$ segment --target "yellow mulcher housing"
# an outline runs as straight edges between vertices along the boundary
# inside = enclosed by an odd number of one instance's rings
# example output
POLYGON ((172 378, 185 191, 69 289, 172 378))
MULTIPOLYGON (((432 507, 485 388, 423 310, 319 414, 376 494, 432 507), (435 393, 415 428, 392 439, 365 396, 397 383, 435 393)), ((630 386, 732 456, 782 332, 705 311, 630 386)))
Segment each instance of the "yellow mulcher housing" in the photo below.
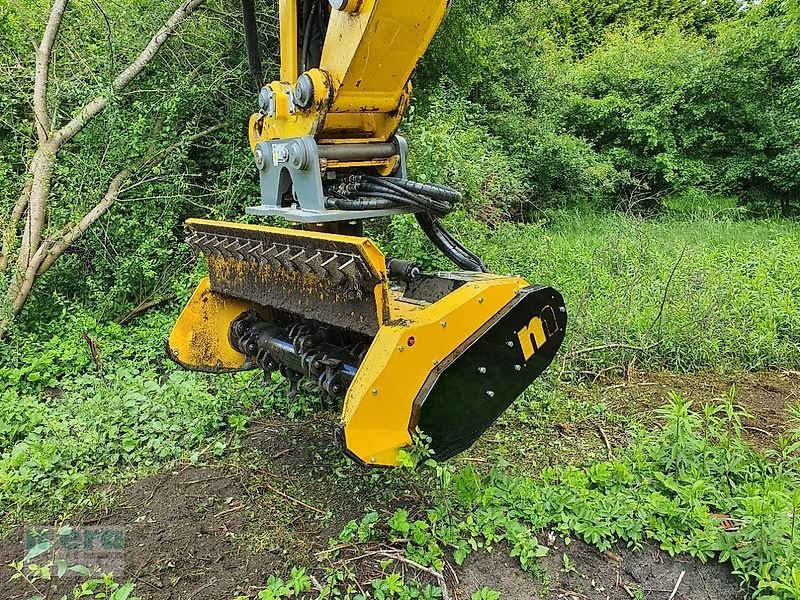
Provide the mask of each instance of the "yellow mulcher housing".
MULTIPOLYGON (((410 444, 417 427, 426 433, 439 460, 466 450, 551 362, 563 339, 567 316, 561 295, 549 287, 529 285, 519 277, 489 275, 484 264, 444 229, 437 219, 452 210, 461 195, 445 186, 412 182, 406 177, 406 142, 395 134, 411 97, 411 74, 445 15, 447 0, 280 0, 281 79, 260 88, 260 111, 250 119, 250 140, 261 183, 261 204, 246 209, 247 214, 282 217, 301 225, 294 229, 190 219, 190 244, 206 256, 209 271, 178 320, 167 344, 171 358, 187 369, 220 373, 251 369, 278 370, 291 382, 291 394, 301 378, 309 378, 331 396, 345 398, 336 440, 349 455, 366 464, 396 465, 398 450, 410 444), (413 262, 387 257, 362 233, 362 220, 412 212, 434 245, 463 270, 457 272, 426 274, 413 262)), ((245 29, 251 68, 258 78, 260 72, 253 0, 243 0, 245 29)))

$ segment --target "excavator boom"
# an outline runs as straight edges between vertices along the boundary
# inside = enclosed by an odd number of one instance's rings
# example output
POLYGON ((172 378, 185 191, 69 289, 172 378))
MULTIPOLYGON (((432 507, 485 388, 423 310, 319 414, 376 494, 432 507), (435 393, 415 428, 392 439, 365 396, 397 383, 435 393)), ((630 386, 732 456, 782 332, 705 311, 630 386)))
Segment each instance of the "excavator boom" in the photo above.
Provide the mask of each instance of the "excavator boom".
MULTIPOLYGON (((342 400, 342 414, 334 437, 346 453, 363 464, 397 465, 398 451, 412 442, 412 434, 420 428, 430 439, 436 457, 443 460, 467 449, 553 360, 566 332, 566 311, 562 295, 548 286, 530 285, 519 277, 491 275, 483 262, 449 233, 439 220, 457 206, 461 194, 443 185, 409 181, 406 167, 407 143, 396 133, 411 98, 411 74, 446 14, 448 0, 280 0, 281 80, 265 84, 259 92, 259 111, 250 118, 250 145, 260 177, 261 203, 244 209, 249 215, 278 216, 297 224, 297 229, 194 219, 187 222, 190 245, 206 257, 208 272, 178 320, 168 341, 169 356, 184 368, 217 373, 256 369, 280 372, 290 383, 292 395, 301 379, 313 381, 323 393, 342 400), (461 269, 455 272, 425 273, 413 261, 386 257, 363 233, 363 220, 412 213, 432 243, 461 269)), ((260 75, 253 0, 243 0, 251 70, 260 75)))

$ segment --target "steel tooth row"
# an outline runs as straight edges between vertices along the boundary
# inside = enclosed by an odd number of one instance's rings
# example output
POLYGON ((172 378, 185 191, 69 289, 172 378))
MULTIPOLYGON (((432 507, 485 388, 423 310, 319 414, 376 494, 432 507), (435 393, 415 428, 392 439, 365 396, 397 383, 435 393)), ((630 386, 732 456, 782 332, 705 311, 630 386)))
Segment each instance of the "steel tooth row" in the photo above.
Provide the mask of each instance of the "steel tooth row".
POLYGON ((204 254, 218 257, 229 258, 255 263, 290 273, 296 272, 305 275, 312 273, 322 280, 329 280, 336 284, 344 282, 354 287, 358 288, 362 282, 370 278, 370 273, 363 259, 357 255, 332 251, 305 248, 288 244, 265 242, 205 232, 193 232, 187 240, 190 245, 204 254))

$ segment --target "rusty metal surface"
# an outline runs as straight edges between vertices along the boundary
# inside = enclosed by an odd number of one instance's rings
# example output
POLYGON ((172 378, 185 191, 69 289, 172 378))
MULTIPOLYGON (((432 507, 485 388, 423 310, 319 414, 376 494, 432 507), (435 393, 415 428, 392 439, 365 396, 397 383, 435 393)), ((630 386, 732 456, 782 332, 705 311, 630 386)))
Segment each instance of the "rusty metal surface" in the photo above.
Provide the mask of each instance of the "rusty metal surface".
POLYGON ((374 289, 381 281, 372 271, 362 256, 353 250, 353 246, 330 239, 301 238, 296 235, 283 235, 229 226, 216 225, 212 227, 192 227, 193 231, 187 242, 206 256, 212 290, 296 315, 373 336, 380 327, 374 289))

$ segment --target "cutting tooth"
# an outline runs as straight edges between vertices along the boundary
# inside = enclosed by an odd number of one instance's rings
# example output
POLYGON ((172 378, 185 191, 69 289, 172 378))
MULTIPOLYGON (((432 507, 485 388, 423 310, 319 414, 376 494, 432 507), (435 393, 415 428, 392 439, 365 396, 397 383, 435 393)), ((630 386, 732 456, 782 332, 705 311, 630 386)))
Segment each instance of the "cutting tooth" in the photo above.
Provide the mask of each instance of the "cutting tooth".
POLYGON ((359 270, 355 258, 351 256, 339 266, 338 270, 348 281, 354 287, 358 288, 358 278, 359 270))
POLYGON ((258 262, 259 250, 261 246, 260 242, 253 240, 246 240, 241 246, 239 252, 243 255, 243 259, 248 262, 258 262))
POLYGON ((298 252, 296 247, 292 249, 293 255, 292 253, 289 259, 293 270, 306 274, 311 271, 305 264, 305 258, 306 256, 305 249, 300 249, 298 252))
POLYGON ((291 254, 291 250, 289 246, 287 246, 282 249, 276 254, 275 253, 274 259, 279 263, 281 268, 289 272, 295 271, 290 259, 291 254))
POLYGON ((229 238, 221 245, 220 249, 221 253, 227 258, 234 258, 239 260, 243 260, 243 257, 239 250, 240 250, 241 246, 240 242, 236 239, 229 238))
POLYGON ((260 261, 263 265, 265 263, 273 268, 280 268, 280 263, 274 258, 280 249, 276 243, 271 245, 262 245, 258 253, 260 261))
POLYGON ((196 232, 193 232, 187 239, 187 243, 197 249, 201 247, 205 237, 204 235, 196 232))
POLYGON ((325 271, 328 277, 334 284, 339 283, 344 276, 344 274, 339 270, 340 264, 340 254, 332 253, 331 257, 321 263, 320 268, 325 271))
POLYGON ((304 264, 313 271, 318 278, 323 279, 327 278, 327 271, 322 268, 323 260, 323 256, 321 252, 317 251, 316 253, 306 260, 304 264))
POLYGON ((205 249, 205 253, 217 256, 222 256, 222 252, 221 247, 225 241, 222 238, 215 236, 210 239, 210 240, 205 249))

